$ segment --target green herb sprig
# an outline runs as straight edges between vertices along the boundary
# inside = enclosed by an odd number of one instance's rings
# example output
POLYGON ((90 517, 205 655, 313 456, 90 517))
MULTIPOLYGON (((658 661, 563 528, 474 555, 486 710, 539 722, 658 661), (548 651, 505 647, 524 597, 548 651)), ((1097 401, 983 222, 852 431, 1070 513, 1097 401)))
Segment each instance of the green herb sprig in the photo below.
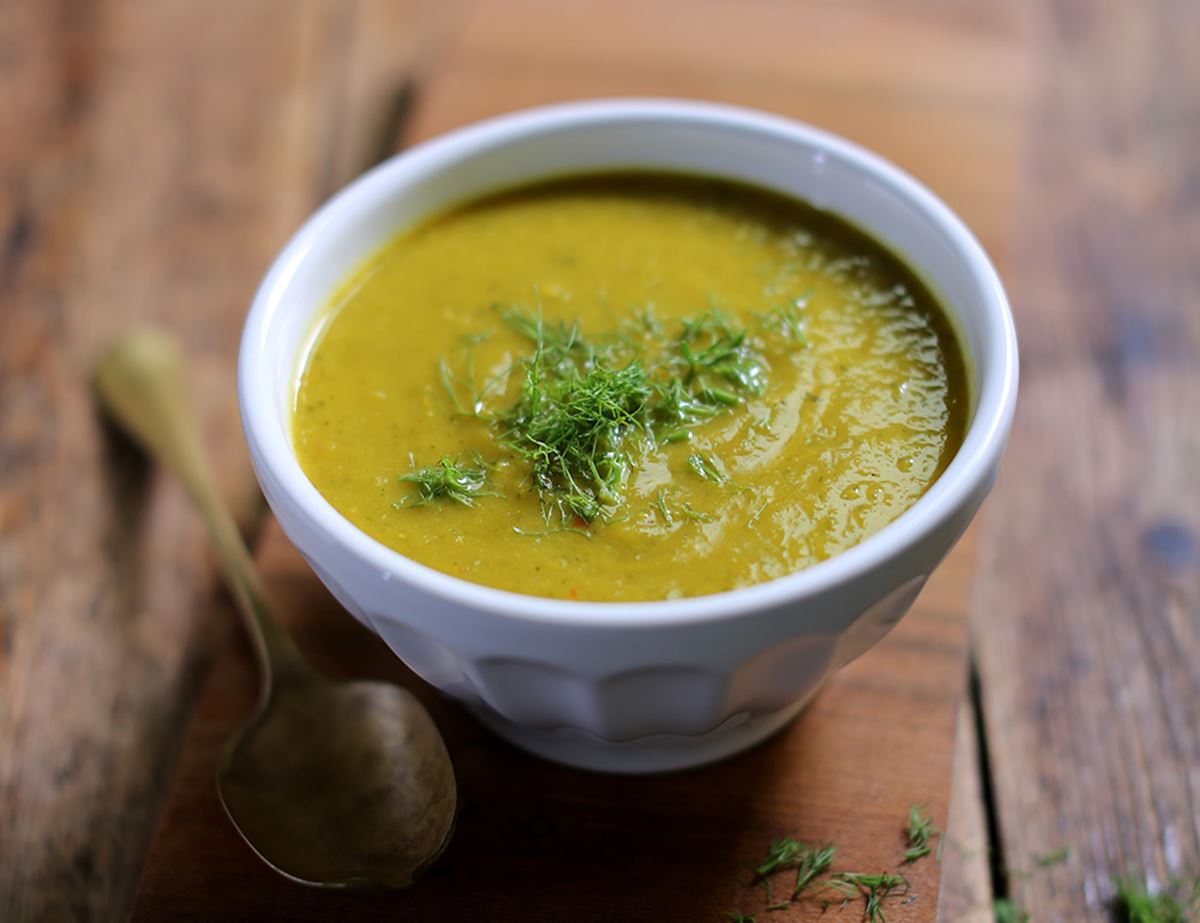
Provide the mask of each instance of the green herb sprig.
POLYGON ((845 896, 840 906, 845 907, 852 899, 861 898, 864 903, 863 920, 872 923, 887 923, 883 908, 883 901, 892 896, 903 896, 909 890, 909 883, 903 876, 885 871, 875 875, 862 873, 846 872, 837 873, 825 886, 839 892, 845 896))
POLYGON ((710 402, 732 406, 739 402, 738 395, 713 383, 722 380, 744 394, 762 394, 766 387, 767 371, 764 361, 756 353, 749 342, 747 329, 736 326, 716 307, 694 318, 684 321, 678 344, 685 384, 699 382, 699 391, 710 402))
POLYGON ((619 370, 596 364, 584 374, 550 375, 544 362, 544 347, 540 344, 528 366, 520 400, 500 417, 503 429, 498 441, 529 463, 533 483, 546 506, 555 508, 565 522, 577 517, 589 523, 616 504, 632 463, 624 440, 633 433, 646 433, 645 412, 651 389, 643 369, 636 361, 619 370))
POLYGON ((693 509, 690 505, 685 503, 683 507, 683 515, 688 521, 702 523, 710 523, 716 521, 716 516, 710 512, 697 510, 693 509))
POLYGON ((814 848, 792 838, 785 837, 771 843, 766 856, 762 862, 754 868, 752 883, 763 887, 767 896, 768 909, 783 909, 798 899, 803 892, 808 889, 815 879, 830 868, 836 849, 830 844, 814 848), (771 876, 786 869, 795 869, 796 875, 790 896, 783 901, 775 902, 772 895, 771 876))
POLYGON ((491 334, 481 333, 466 336, 462 338, 464 357, 464 370, 462 376, 456 376, 444 357, 439 361, 438 367, 440 381, 454 408, 457 415, 477 419, 486 419, 484 412, 484 401, 488 393, 503 378, 503 374, 495 376, 481 388, 476 385, 476 376, 474 366, 474 348, 487 340, 491 334), (465 404, 459 393, 464 392, 468 398, 465 404))
MULTIPOLYGON (((610 521, 623 500, 623 489, 639 456, 666 444, 691 439, 691 428, 741 406, 748 397, 763 393, 768 369, 747 332, 714 308, 681 323, 678 335, 663 339, 657 323, 641 323, 639 336, 617 333, 594 343, 584 338, 578 324, 545 323, 539 308, 536 312, 509 306, 501 312, 504 323, 533 344, 533 353, 517 363, 522 372, 520 395, 514 404, 496 414, 497 441, 529 466, 531 482, 540 498, 546 523, 579 530, 597 520, 610 521)), ((701 476, 719 485, 729 480, 718 464, 706 455, 694 454, 688 464, 701 476)), ((656 505, 666 524, 672 524, 672 513, 661 500, 656 505)), ((703 521, 708 515, 685 509, 684 518, 703 521)))
POLYGON ((1200 906, 1200 876, 1192 884, 1192 892, 1189 899, 1181 899, 1173 892, 1180 888, 1180 882, 1174 882, 1162 890, 1152 892, 1145 880, 1132 874, 1113 878, 1116 895, 1113 902, 1113 908, 1119 923, 1188 923, 1190 912, 1200 906))
POLYGON ((404 501, 398 501, 393 505, 399 508, 422 505, 444 498, 468 507, 474 507, 478 497, 501 497, 501 493, 487 488, 489 467, 481 458, 476 457, 475 464, 464 464, 458 459, 443 455, 436 464, 421 468, 399 477, 399 481, 416 484, 417 491, 415 497, 404 501))
POLYGON ((715 484, 723 484, 729 477, 720 469, 712 458, 702 453, 694 453, 687 458, 688 467, 698 476, 715 484))
POLYGON ((809 344, 803 328, 802 307, 807 304, 811 292, 792 301, 785 302, 767 312, 760 317, 760 326, 766 330, 777 332, 790 339, 798 345, 805 346, 809 344))
POLYGON ((908 864, 929 855, 933 850, 929 843, 931 837, 938 837, 937 858, 940 862, 944 837, 941 830, 933 825, 932 817, 924 813, 923 805, 910 804, 906 834, 906 849, 902 855, 902 863, 908 864))
POLYGON ((675 520, 672 512, 667 502, 667 494, 665 490, 660 490, 655 494, 654 507, 662 520, 664 525, 670 526, 674 525, 675 520))

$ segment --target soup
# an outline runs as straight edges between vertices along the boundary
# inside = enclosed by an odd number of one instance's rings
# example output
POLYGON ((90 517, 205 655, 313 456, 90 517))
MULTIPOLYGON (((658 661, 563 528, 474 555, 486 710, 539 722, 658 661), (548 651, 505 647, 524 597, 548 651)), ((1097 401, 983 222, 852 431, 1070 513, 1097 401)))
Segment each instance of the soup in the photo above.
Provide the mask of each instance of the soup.
POLYGON ((711 179, 639 172, 559 179, 495 194, 449 211, 393 238, 347 281, 321 316, 299 375, 293 415, 293 441, 301 466, 324 497, 362 531, 417 562, 469 581, 536 596, 609 601, 653 600, 708 594, 779 578, 828 558, 877 532, 915 502, 944 470, 963 439, 969 394, 961 350, 942 310, 916 276, 884 247, 833 215, 760 189, 711 179))

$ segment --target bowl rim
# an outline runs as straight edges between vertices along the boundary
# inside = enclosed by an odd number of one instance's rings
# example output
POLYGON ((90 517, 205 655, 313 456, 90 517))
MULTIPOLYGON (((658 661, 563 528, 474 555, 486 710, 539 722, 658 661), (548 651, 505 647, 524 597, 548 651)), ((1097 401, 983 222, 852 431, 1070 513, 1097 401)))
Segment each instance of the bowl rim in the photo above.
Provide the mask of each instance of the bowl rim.
POLYGON ((521 621, 596 628, 667 627, 711 621, 767 610, 825 593, 875 569, 922 541, 959 511, 993 475, 1004 448, 1014 412, 1018 377, 1017 342, 1011 311, 999 277, 978 240, 952 210, 915 178, 867 149, 827 131, 788 118, 752 109, 704 101, 657 98, 615 98, 551 104, 508 113, 458 128, 421 143, 379 164, 343 188, 310 216, 276 256, 254 296, 243 330, 238 356, 237 387, 244 432, 259 478, 273 480, 310 524, 351 555, 367 563, 385 581, 399 581, 460 607, 521 621), (771 136, 823 153, 889 189, 922 213, 964 261, 984 300, 983 360, 976 370, 977 405, 961 446, 943 473, 917 501, 881 530, 820 563, 766 582, 707 595, 675 599, 622 602, 567 600, 529 595, 469 582, 411 560, 361 531, 325 500, 303 471, 280 422, 276 379, 264 357, 271 347, 266 334, 300 263, 310 258, 329 226, 368 206, 408 172, 451 164, 496 145, 577 126, 662 122, 771 136))

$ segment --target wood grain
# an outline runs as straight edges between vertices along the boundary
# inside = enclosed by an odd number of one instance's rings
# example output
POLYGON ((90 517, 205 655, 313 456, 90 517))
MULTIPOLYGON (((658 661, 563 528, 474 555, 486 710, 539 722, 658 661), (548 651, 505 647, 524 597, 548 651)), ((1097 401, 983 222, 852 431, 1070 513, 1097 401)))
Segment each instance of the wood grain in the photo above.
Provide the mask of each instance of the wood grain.
POLYGON ((113 919, 127 908, 189 709, 215 645, 225 637, 231 616, 214 598, 205 541, 177 486, 147 470, 127 445, 98 425, 86 385, 88 363, 107 337, 131 323, 158 322, 185 340, 191 364, 190 390, 227 493, 245 509, 255 494, 241 443, 232 383, 234 349, 246 305, 270 256, 325 190, 342 180, 330 173, 345 134, 331 131, 329 117, 357 91, 330 79, 349 52, 330 23, 346 6, 331 3, 26 0, 0 6, 0 452, 0 920, 113 919))
MULTIPOLYGON (((951 757, 966 647, 965 612, 973 573, 974 541, 966 538, 931 580, 915 609, 879 646, 836 676, 800 719, 766 745, 714 767, 656 777, 622 778, 564 769, 520 752, 493 736, 461 707, 439 696, 405 670, 388 649, 337 606, 274 525, 268 531, 258 558, 279 611, 310 662, 331 676, 393 680, 409 687, 425 701, 444 735, 459 779, 460 814, 451 847, 428 877, 406 892, 371 896, 312 891, 288 882, 255 860, 220 810, 213 782, 221 745, 254 701, 254 667, 240 638, 220 657, 189 729, 181 764, 141 879, 133 921, 314 921, 331 919, 453 921, 721 921, 731 912, 765 912, 764 892, 747 886, 748 870, 779 835, 838 844, 837 869, 877 871, 897 865, 909 804, 926 801, 939 827, 945 823, 951 757)), ((927 860, 903 868, 912 890, 888 906, 892 923, 934 919, 940 866, 927 860)), ((778 920, 824 920, 820 901, 804 901, 778 920)), ((862 910, 847 909, 842 919, 855 919, 862 910)))
POLYGON ((1156 886, 1175 876, 1200 876, 1200 480, 1200 311, 1200 172, 1200 62, 1190 45, 1200 30, 1200 7, 1186 3, 1056 2, 1045 6, 1043 68, 1021 199, 1023 233, 1012 293, 1023 352, 1022 386, 1013 440, 988 519, 976 608, 976 643, 1003 852, 1013 897, 1039 921, 1107 921, 1112 875, 1134 870, 1156 886), (1070 862, 1031 874, 1036 856, 1065 846, 1073 850, 1070 862))

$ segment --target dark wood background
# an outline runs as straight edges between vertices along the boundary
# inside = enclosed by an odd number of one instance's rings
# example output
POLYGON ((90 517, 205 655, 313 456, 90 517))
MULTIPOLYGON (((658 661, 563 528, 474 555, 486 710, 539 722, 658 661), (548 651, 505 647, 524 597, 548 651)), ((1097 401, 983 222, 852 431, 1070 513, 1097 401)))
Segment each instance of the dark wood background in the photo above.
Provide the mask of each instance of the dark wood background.
POLYGON ((857 0, 837 4, 492 0, 475 4, 370 0, 8 0, 0 5, 0 920, 115 919, 127 914, 203 677, 233 636, 234 620, 214 585, 204 538, 180 491, 96 422, 84 383, 88 362, 105 339, 131 323, 158 322, 178 332, 189 350, 192 392, 225 489, 251 524, 258 504, 241 445, 231 380, 234 352, 247 301, 273 253, 313 206, 375 158, 381 144, 420 137, 498 110, 572 96, 665 92, 756 104, 842 131, 917 173, 967 218, 999 263, 1015 307, 1022 348, 1022 391, 1009 458, 977 532, 979 559, 971 610, 974 690, 964 714, 950 822, 963 846, 946 858, 941 917, 986 919, 993 888, 1043 920, 1107 920, 1112 875, 1132 868, 1156 882, 1200 872, 1200 165, 1199 7, 1194 2, 857 0), (397 138, 397 94, 415 85, 414 105, 397 138), (1069 846, 1068 861, 1039 870, 1036 856, 1069 846))

